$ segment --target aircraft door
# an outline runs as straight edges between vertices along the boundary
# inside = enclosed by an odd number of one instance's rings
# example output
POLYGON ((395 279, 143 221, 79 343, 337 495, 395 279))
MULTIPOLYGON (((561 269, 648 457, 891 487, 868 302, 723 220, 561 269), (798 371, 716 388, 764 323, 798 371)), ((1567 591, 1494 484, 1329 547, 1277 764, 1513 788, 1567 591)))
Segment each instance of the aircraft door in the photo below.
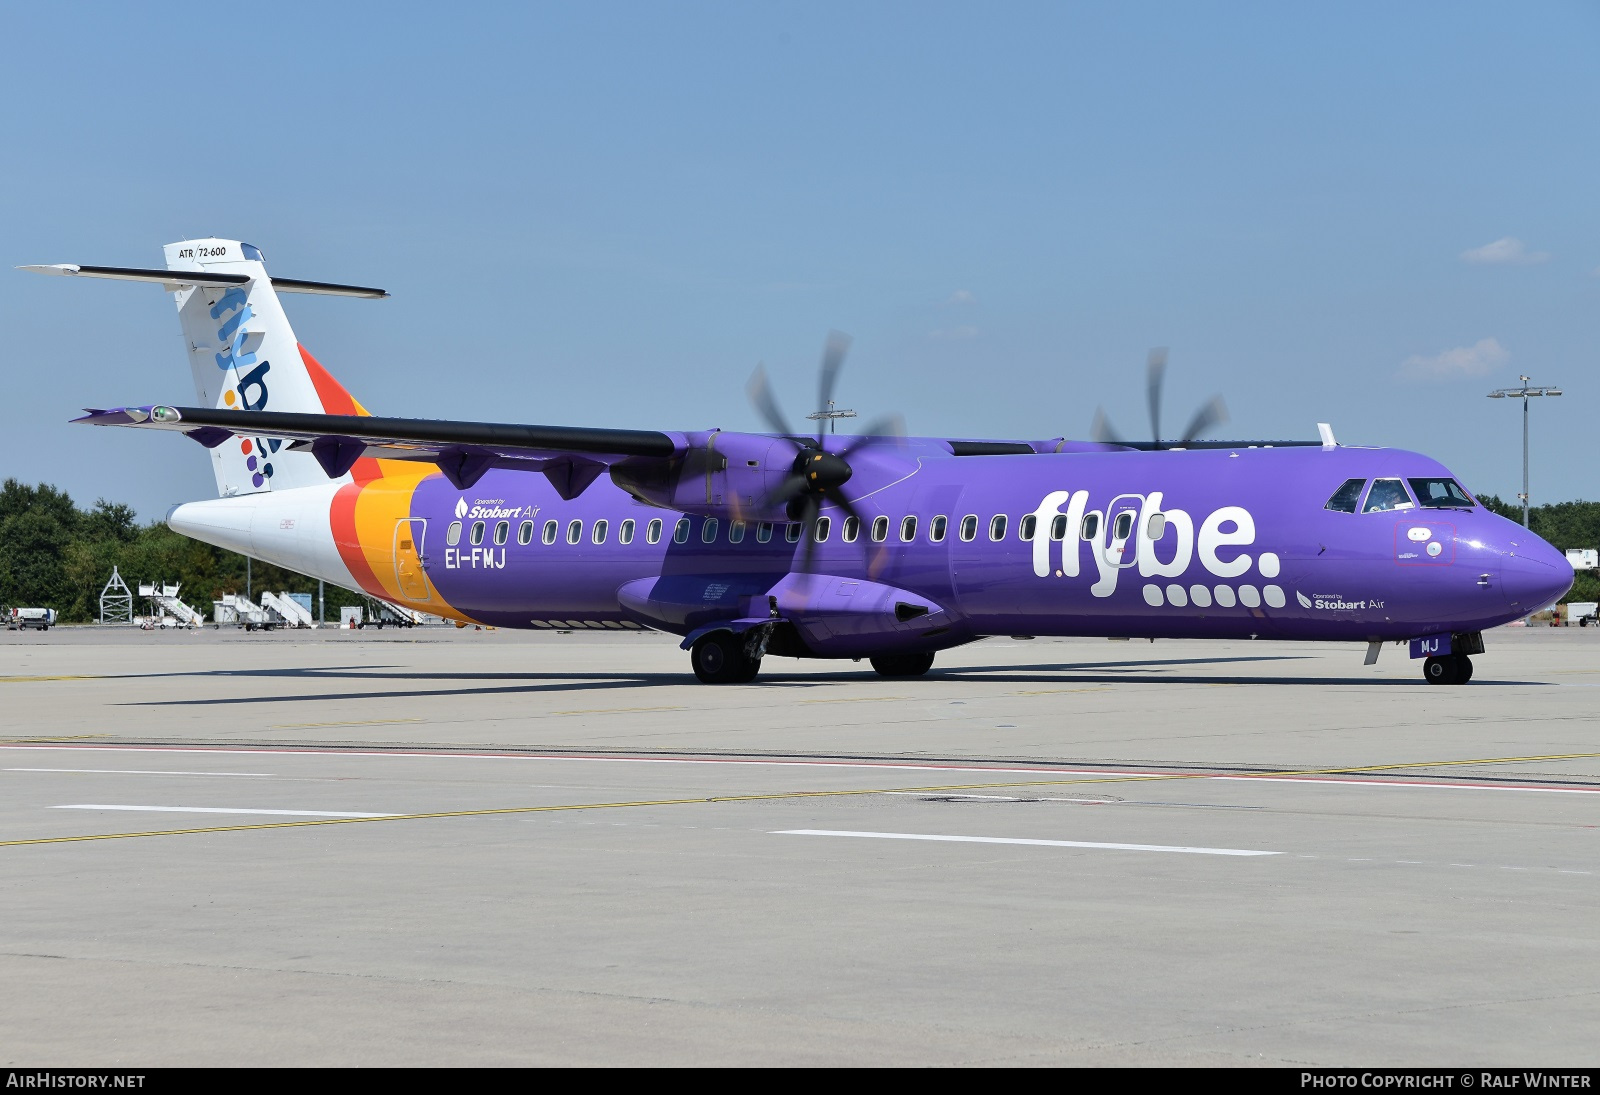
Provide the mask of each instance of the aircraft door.
POLYGON ((428 562, 425 550, 426 519, 408 518, 399 520, 396 525, 393 554, 397 580, 402 596, 412 601, 425 602, 431 599, 430 585, 425 572, 428 562))
POLYGON ((1126 567, 1137 561, 1137 525, 1144 506, 1144 497, 1139 495, 1119 495, 1106 508, 1106 530, 1103 551, 1106 562, 1111 566, 1126 567))

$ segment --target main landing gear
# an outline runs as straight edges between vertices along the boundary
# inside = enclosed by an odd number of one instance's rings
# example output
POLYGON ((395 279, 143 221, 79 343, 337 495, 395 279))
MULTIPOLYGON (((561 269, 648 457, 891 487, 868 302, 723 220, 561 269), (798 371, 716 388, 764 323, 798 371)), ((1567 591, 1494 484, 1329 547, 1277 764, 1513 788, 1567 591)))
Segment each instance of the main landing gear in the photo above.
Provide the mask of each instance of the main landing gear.
POLYGON ((870 660, 871 665, 878 674, 885 677, 910 677, 924 675, 932 666, 934 659, 934 653, 921 653, 873 656, 870 660))
POLYGON ((1470 658, 1465 653, 1426 658, 1423 668, 1423 674, 1427 683, 1441 685, 1464 684, 1471 680, 1473 673, 1473 665, 1470 658))
MULTIPOLYGON (((703 636, 694 643, 690 651, 692 669, 700 682, 710 684, 731 684, 750 683, 758 675, 766 644, 753 642, 750 634, 736 635, 728 631, 718 631, 703 636)), ((883 677, 914 677, 924 675, 932 666, 935 655, 930 652, 873 656, 870 660, 873 669, 883 677)))
POLYGON ((691 648, 691 663, 695 674, 701 682, 711 684, 748 683, 757 677, 762 659, 747 652, 745 639, 727 631, 719 631, 701 637, 691 648))

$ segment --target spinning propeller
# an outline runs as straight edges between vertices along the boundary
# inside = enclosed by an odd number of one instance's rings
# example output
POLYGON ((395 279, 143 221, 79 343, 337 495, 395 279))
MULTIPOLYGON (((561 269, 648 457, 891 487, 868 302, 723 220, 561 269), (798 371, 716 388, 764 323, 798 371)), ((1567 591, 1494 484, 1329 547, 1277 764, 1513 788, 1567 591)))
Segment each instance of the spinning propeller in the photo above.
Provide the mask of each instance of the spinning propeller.
MULTIPOLYGON (((1228 419, 1228 412, 1221 396, 1215 396, 1199 408, 1187 425, 1180 441, 1170 444, 1162 441, 1160 430, 1161 397, 1168 352, 1165 347, 1152 349, 1147 357, 1147 396, 1154 449, 1186 446, 1228 419)), ((1095 442, 1110 444, 1126 444, 1112 425, 1102 408, 1097 408, 1091 429, 1092 438, 1095 442)))
MULTIPOLYGON (((790 520, 800 522, 804 529, 800 570, 809 573, 815 547, 814 524, 825 502, 831 502, 838 510, 864 524, 864 519, 843 489, 854 473, 849 459, 879 445, 898 444, 905 431, 899 416, 889 415, 873 421, 862 434, 833 453, 825 447, 827 420, 819 420, 816 439, 793 431, 779 406, 762 365, 758 365, 746 388, 752 403, 775 433, 796 446, 794 460, 786 477, 759 503, 763 511, 782 504, 790 520)), ((851 340, 846 334, 831 331, 825 344, 819 372, 819 407, 828 408, 851 340)))

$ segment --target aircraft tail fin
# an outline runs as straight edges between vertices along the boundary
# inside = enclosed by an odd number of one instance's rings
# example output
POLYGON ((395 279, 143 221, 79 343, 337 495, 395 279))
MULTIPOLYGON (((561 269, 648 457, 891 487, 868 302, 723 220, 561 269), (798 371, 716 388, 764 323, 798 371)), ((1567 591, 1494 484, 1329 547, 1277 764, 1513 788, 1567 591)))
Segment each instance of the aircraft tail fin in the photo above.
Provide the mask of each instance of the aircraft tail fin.
MULTIPOLYGON (((281 291, 377 299, 388 296, 382 289, 267 276, 262 251, 243 242, 210 238, 176 242, 165 247, 166 269, 60 265, 23 267, 38 273, 159 284, 174 293, 197 396, 202 406, 234 410, 366 415, 366 410, 299 344, 278 297, 281 291)), ((210 449, 219 494, 225 496, 328 483, 328 477, 310 451, 291 451, 279 438, 238 435, 210 449)))

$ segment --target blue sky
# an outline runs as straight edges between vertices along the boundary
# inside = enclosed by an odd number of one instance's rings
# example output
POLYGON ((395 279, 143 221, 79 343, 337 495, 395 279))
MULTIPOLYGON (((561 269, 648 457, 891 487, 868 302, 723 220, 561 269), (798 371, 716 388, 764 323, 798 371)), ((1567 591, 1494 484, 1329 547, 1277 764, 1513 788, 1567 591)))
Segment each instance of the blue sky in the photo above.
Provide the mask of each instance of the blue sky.
MULTIPOLYGON (((1445 461, 1474 489, 1514 495, 1521 475, 1517 408, 1483 396, 1526 372, 1569 393, 1535 406, 1534 501, 1600 496, 1595 484, 1596 348, 1600 343, 1600 4, 639 4, 493 5, 8 6, 0 49, 2 261, 158 265, 163 242, 211 234, 257 243, 280 275, 384 285, 388 302, 288 298, 298 337, 375 413, 648 428, 759 428, 742 388, 762 360, 794 419, 813 409, 816 359, 831 327, 856 338, 840 397, 868 417, 897 410, 916 433, 1005 437, 1085 436, 1100 403, 1128 435, 1144 435, 1143 364, 1149 346, 1170 345, 1166 432, 1217 391, 1233 412, 1228 437, 1314 437, 1316 420, 1331 420, 1342 441, 1416 448, 1445 461)), ((188 441, 64 425, 79 406, 193 399, 170 302, 155 288, 46 278, 0 269, 0 362, 8 411, 0 473, 134 504, 145 518, 215 490, 206 459, 188 441)))

